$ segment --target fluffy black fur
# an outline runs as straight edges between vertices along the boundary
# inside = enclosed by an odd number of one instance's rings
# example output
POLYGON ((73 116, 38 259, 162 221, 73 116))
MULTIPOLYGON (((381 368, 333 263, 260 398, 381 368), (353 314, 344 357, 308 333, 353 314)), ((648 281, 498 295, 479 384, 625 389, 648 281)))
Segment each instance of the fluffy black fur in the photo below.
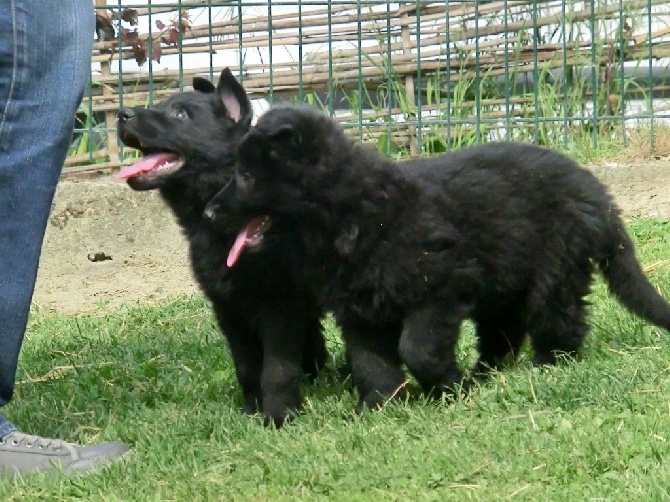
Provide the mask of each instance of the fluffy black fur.
POLYGON ((427 392, 452 391, 463 379, 454 352, 462 321, 470 317, 476 324, 480 357, 475 371, 479 373, 495 367, 504 356, 517 353, 527 333, 530 337, 536 363, 554 363, 559 352, 575 356, 587 331, 585 301, 596 266, 604 274, 611 290, 629 310, 664 329, 670 329, 670 307, 644 276, 613 200, 595 176, 562 154, 527 144, 493 143, 432 158, 397 163, 349 140, 336 122, 314 110, 302 108, 278 108, 267 112, 241 142, 235 183, 224 189, 210 202, 211 209, 233 208, 271 216, 274 221, 289 221, 283 227, 303 235, 309 252, 304 261, 317 289, 334 312, 342 328, 354 382, 361 395, 358 407, 376 406, 403 387, 403 362, 427 392))
POLYGON ((163 152, 177 152, 184 166, 159 169, 134 175, 126 181, 135 190, 157 189, 176 216, 190 245, 190 257, 195 278, 212 304, 218 323, 230 346, 238 379, 242 389, 245 413, 263 412, 267 422, 281 425, 288 415, 300 406, 300 382, 303 371, 313 375, 325 363, 327 355, 321 330, 321 310, 299 276, 295 256, 305 253, 293 248, 302 244, 290 240, 291 234, 280 230, 264 237, 259 245, 242 257, 234 269, 226 267, 226 256, 243 221, 235 219, 234 214, 220 215, 215 226, 203 214, 207 201, 232 178, 236 159, 236 143, 250 127, 252 112, 245 90, 226 68, 221 74, 217 87, 207 80, 195 77, 193 84, 195 90, 174 95, 151 109, 139 107, 119 110, 118 136, 127 145, 138 149, 146 156, 163 152))

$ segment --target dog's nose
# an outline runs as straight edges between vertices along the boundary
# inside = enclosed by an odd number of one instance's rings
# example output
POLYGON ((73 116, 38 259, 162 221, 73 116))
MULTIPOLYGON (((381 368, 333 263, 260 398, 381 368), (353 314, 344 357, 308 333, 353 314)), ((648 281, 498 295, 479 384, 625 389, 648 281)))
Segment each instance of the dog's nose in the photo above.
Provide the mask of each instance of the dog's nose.
POLYGON ((204 211, 203 215, 206 219, 213 220, 214 220, 216 216, 216 212, 218 208, 218 204, 213 203, 209 202, 211 203, 208 203, 204 211))
POLYGON ((124 108, 119 111, 117 115, 118 119, 122 121, 126 121, 131 119, 134 118, 135 114, 134 110, 131 108, 124 108))

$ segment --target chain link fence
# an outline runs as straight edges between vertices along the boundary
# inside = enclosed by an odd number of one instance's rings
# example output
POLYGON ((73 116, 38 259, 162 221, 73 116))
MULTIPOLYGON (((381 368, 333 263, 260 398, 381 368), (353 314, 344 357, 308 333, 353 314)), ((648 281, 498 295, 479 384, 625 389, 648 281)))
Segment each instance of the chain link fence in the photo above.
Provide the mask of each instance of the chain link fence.
POLYGON ((670 0, 487 0, 428 2, 346 1, 155 1, 141 4, 118 0, 95 0, 97 22, 89 88, 76 119, 76 131, 63 175, 109 172, 132 160, 136 153, 116 143, 115 112, 123 106, 148 106, 190 86, 192 76, 201 75, 215 80, 223 66, 232 68, 247 90, 258 114, 276 101, 311 103, 339 119, 355 139, 375 143, 381 151, 396 156, 427 155, 491 140, 527 141, 570 151, 609 145, 626 147, 631 138, 645 143, 652 152, 659 136, 665 134, 669 110, 670 0))

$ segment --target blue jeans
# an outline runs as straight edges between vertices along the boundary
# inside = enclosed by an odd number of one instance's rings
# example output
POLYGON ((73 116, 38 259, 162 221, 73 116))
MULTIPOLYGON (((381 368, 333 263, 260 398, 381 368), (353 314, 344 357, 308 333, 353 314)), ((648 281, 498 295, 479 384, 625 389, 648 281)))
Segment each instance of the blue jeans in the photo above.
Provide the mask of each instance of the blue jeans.
MULTIPOLYGON (((95 26, 94 13, 91 0, 36 1, 32 0, 3 0, 0 6, 0 140, 0 406, 5 405, 13 395, 17 362, 25 331, 36 278, 40 252, 53 197, 72 136, 75 112, 81 101, 89 77, 91 53, 95 26)), ((13 425, 0 415, 0 437, 14 429, 13 425)))

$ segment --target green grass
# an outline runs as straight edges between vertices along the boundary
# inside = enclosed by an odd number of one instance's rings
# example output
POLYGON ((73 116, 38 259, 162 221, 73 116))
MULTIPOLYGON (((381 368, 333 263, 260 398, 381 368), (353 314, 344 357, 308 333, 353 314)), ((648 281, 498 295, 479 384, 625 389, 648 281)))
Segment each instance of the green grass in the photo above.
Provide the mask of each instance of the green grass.
MULTIPOLYGON (((0 501, 51 500, 305 500, 310 499, 355 500, 667 500, 670 496, 670 471, 666 468, 670 450, 670 344, 668 334, 627 314, 597 282, 593 295, 592 331, 580 361, 549 368, 532 368, 525 357, 478 389, 469 398, 450 405, 417 396, 354 419, 350 413, 356 401, 347 383, 339 383, 331 368, 312 386, 305 385, 306 407, 295 422, 281 431, 263 429, 259 419, 240 415, 240 395, 225 342, 218 333, 207 303, 199 297, 174 299, 155 306, 137 305, 68 317, 37 309, 32 317, 21 360, 16 399, 5 412, 26 431, 88 443, 121 438, 132 444, 135 453, 127 462, 105 471, 74 479, 35 476, 17 483, 0 481, 0 501)), ((642 219, 631 221, 629 227, 639 245, 639 256, 655 284, 670 299, 670 222, 642 219)), ((342 348, 331 321, 327 323, 334 367, 342 358, 342 348)), ((469 362, 475 357, 471 332, 468 327, 459 354, 469 362)))

